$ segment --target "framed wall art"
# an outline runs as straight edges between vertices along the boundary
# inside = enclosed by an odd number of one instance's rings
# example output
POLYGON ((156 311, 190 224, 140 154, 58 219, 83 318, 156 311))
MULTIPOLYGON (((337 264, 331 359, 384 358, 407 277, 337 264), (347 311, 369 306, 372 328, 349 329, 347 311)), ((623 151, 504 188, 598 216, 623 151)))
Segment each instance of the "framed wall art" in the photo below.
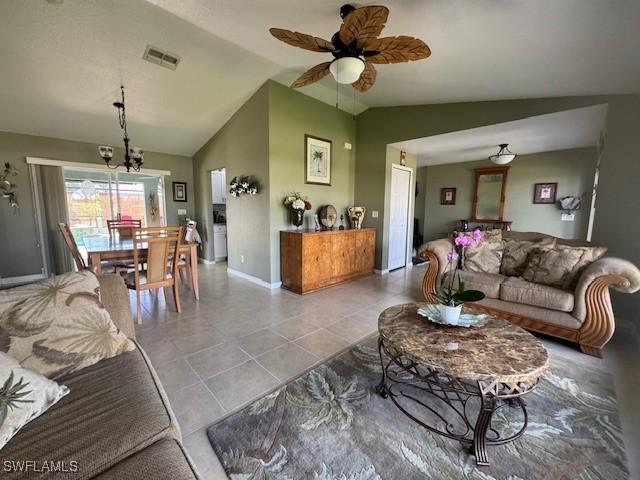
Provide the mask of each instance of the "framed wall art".
POLYGON ((173 201, 178 202, 187 202, 187 184, 184 182, 172 182, 173 196, 173 201))
POLYGON ((445 188, 441 188, 441 192, 440 205, 455 205, 456 201, 456 188, 452 187, 447 187, 445 188))
POLYGON ((331 141, 309 135, 305 135, 305 183, 310 184, 326 185, 331 186, 331 177, 332 143, 331 141))
POLYGON ((534 191, 533 204, 555 204, 556 200, 557 183, 536 183, 534 186, 534 191))

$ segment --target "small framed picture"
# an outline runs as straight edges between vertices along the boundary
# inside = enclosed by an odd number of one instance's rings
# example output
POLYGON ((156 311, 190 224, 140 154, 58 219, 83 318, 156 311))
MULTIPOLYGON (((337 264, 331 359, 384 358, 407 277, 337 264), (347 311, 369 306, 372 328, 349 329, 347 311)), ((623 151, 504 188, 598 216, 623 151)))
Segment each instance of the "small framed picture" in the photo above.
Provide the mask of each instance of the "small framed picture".
POLYGON ((185 182, 172 182, 173 194, 173 201, 178 202, 187 202, 187 186, 185 182))
POLYGON ((533 204, 555 204, 556 200, 557 183, 536 183, 534 186, 534 193, 533 204))
POLYGON ((456 201, 456 188, 452 187, 441 188, 441 192, 440 205, 455 205, 456 201))
POLYGON ((331 186, 331 165, 332 143, 331 141, 315 137, 309 135, 305 135, 305 183, 310 184, 326 185, 331 186))

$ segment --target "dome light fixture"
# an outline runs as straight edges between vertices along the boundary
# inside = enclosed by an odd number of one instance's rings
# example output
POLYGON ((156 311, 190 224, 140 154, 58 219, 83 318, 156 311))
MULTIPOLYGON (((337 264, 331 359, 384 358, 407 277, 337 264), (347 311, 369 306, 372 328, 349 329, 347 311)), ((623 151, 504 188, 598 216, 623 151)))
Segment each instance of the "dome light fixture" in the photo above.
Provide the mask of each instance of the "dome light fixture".
POLYGON ((508 144, 499 144, 499 150, 497 154, 489 156, 489 160, 495 164, 500 165, 505 165, 509 163, 515 159, 517 155, 511 152, 508 148, 508 144))
POLYGON ((329 69, 338 84, 351 84, 357 81, 364 70, 366 64, 358 57, 348 57, 341 57, 336 59, 330 64, 329 69))

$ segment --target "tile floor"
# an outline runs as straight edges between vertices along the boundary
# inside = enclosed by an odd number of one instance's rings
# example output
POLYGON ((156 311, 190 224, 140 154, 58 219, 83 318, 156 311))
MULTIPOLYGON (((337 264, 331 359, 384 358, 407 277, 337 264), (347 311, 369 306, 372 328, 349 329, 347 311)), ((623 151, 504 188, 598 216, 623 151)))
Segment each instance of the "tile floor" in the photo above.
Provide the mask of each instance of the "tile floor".
MULTIPOLYGON (((376 331, 378 313, 386 307, 398 303, 422 300, 420 288, 425 266, 396 271, 384 276, 371 276, 302 297, 280 289, 272 291, 226 274, 226 264, 200 265, 201 300, 197 303, 188 289, 181 291, 183 313, 177 315, 171 303, 167 309, 162 295, 143 294, 143 324, 136 327, 137 339, 148 354, 165 388, 181 428, 185 446, 204 479, 225 479, 206 436, 206 428, 213 423, 376 331)), ((634 401, 640 396, 640 378, 634 369, 631 359, 638 358, 638 332, 630 324, 624 324, 608 349, 604 362, 584 356, 585 360, 614 372, 628 452, 640 452, 640 417, 634 401)), ((557 342, 545 341, 552 355, 576 355, 575 350, 557 342)), ((628 455, 633 478, 640 478, 640 463, 635 455, 628 455)))

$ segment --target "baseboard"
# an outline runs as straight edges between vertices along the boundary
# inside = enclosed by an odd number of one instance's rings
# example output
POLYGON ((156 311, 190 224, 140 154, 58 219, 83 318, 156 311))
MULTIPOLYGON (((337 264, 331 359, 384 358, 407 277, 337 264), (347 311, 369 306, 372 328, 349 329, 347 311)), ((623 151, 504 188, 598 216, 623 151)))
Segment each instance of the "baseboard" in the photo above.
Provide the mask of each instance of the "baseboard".
POLYGON ((199 257, 198 259, 199 263, 202 263, 208 265, 214 264, 217 262, 215 261, 209 260, 199 257))
POLYGON ((39 274, 25 275, 21 276, 9 277, 3 277, 5 278, 0 277, 0 285, 5 286, 23 284, 29 283, 44 279, 47 277, 41 273, 39 274))
POLYGON ((389 270, 387 269, 374 269, 374 273, 378 275, 387 275, 389 272, 389 270))
POLYGON ((263 280, 259 278, 227 267, 227 274, 235 276, 244 279, 250 282, 269 289, 276 289, 281 287, 282 282, 278 282, 270 283, 263 280))

